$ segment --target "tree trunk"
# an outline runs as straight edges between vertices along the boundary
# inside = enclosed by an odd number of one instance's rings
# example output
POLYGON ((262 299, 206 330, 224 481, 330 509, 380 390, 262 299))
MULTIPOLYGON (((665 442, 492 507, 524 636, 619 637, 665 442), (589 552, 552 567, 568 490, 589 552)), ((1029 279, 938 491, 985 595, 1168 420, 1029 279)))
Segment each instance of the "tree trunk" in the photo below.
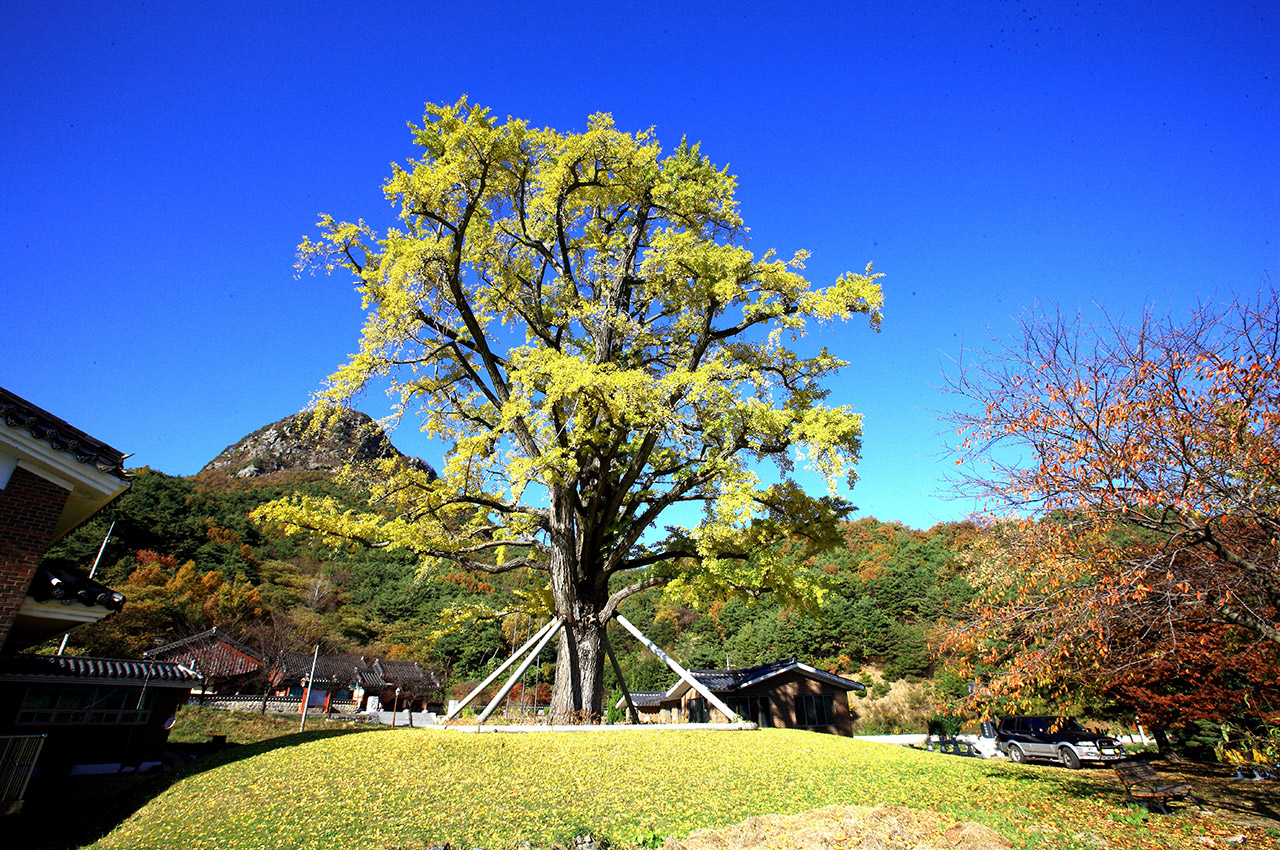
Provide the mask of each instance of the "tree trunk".
POLYGON ((1177 762, 1182 761, 1180 757, 1173 749, 1170 741, 1166 732, 1162 726, 1155 726, 1150 729, 1152 735, 1155 739, 1158 747, 1158 754, 1161 759, 1170 762, 1177 762))
POLYGON ((603 647, 604 624, 600 622, 599 615, 608 600, 607 580, 601 575, 594 559, 588 564, 579 547, 579 541, 590 536, 577 527, 571 500, 563 490, 552 494, 552 516, 550 568, 552 592, 556 615, 564 618, 565 624, 558 636, 557 662, 550 709, 551 721, 558 724, 598 722, 602 710, 605 654, 603 647))
POLYGON ((581 620, 567 623, 558 636, 557 665, 550 710, 552 722, 560 724, 591 722, 598 722, 602 714, 605 655, 601 638, 604 628, 592 614, 581 620))

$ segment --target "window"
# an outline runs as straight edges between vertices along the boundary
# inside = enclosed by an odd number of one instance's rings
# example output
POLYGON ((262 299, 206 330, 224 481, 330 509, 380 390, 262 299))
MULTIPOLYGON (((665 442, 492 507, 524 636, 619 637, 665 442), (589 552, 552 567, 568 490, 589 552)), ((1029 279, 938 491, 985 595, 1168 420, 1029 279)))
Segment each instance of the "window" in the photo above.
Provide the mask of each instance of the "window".
POLYGON ((148 722, 156 693, 134 688, 110 687, 29 687, 17 714, 16 723, 22 725, 52 725, 73 724, 77 725, 140 724, 148 722))
POLYGON ((833 694, 820 694, 818 695, 801 695, 797 697, 796 709, 797 725, 802 726, 812 726, 833 725, 835 721, 833 694))
POLYGON ((731 698, 726 701, 729 707, 738 713, 744 720, 756 723, 760 727, 773 727, 771 704, 768 696, 743 696, 731 698))
POLYGON ((688 700, 688 722, 693 723, 706 723, 710 722, 710 715, 708 703, 706 699, 701 697, 688 700))

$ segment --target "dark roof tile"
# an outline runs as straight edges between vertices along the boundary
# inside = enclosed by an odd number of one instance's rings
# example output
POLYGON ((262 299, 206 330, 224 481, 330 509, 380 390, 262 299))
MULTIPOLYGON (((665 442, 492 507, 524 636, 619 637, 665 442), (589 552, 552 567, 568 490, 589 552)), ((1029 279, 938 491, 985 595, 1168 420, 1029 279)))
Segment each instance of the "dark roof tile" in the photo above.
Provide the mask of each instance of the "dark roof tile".
POLYGON ((89 607, 100 606, 112 611, 120 611, 126 600, 125 596, 92 579, 84 572, 76 568, 41 565, 36 571, 27 594, 39 602, 55 600, 69 604, 79 602, 89 607))
POLYGON ((22 427, 36 439, 47 443, 56 450, 70 453, 78 462, 91 465, 100 471, 114 476, 122 480, 128 480, 123 468, 125 455, 117 450, 9 391, 0 388, 0 420, 10 427, 22 427))
MULTIPOLYGON (((809 666, 800 662, 794 656, 788 659, 745 668, 712 670, 693 670, 689 671, 698 681, 714 692, 732 692, 752 682, 757 682, 788 670, 797 669, 810 678, 818 678, 848 690, 866 691, 862 684, 809 666)), ((681 679, 666 693, 676 696, 689 686, 681 679)))
POLYGON ((652 707, 660 705, 665 692, 661 691, 631 691, 632 702, 638 707, 652 707))
POLYGON ((156 685, 189 685, 200 681, 200 677, 192 671, 177 664, 165 662, 70 656, 12 655, 0 657, 0 678, 27 678, 80 679, 150 683, 156 685))

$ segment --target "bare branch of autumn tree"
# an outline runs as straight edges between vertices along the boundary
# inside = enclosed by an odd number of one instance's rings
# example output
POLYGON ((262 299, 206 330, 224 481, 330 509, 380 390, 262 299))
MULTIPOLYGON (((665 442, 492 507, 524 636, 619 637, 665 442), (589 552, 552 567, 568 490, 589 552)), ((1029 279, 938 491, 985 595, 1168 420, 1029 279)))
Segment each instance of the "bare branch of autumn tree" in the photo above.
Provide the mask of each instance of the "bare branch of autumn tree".
POLYGON ((1050 694, 1087 685, 1099 686, 1178 668, 1179 659, 1202 666, 1204 646, 1230 646, 1243 653, 1259 641, 1272 647, 1260 656, 1274 661, 1280 636, 1280 303, 1269 280, 1255 298, 1200 306, 1185 322, 1147 312, 1133 325, 1119 320, 1088 327, 1080 318, 1040 312, 1025 316, 1018 341, 996 347, 948 378, 951 390, 966 404, 951 418, 961 441, 956 454, 962 488, 1023 519, 1000 532, 976 558, 982 562, 979 600, 968 623, 950 632, 947 647, 985 654, 987 663, 1006 671, 996 685, 1007 692, 1033 685, 1050 694))

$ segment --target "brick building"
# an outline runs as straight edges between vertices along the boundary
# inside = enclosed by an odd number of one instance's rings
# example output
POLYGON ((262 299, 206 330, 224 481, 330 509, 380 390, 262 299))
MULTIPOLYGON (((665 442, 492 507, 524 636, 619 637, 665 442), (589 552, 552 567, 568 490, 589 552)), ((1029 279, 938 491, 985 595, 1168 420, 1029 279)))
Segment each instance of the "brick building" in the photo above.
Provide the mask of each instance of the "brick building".
POLYGON ((101 586, 85 584, 86 577, 47 574, 36 582, 40 561, 50 544, 97 512, 129 487, 123 468, 124 454, 0 387, 0 655, 33 645, 73 626, 98 619, 119 608, 124 600, 101 586), (40 600, 46 587, 51 595, 40 600))
MULTIPOLYGON (((0 738, 41 740, 37 773, 98 772, 159 765, 168 720, 200 677, 177 664, 20 653, 82 624, 99 620, 124 606, 126 599, 79 570, 42 567, 40 562, 49 545, 90 517, 129 488, 122 453, 27 401, 0 388, 0 738)), ((13 800, 0 799, 0 810, 12 807, 13 800)))

